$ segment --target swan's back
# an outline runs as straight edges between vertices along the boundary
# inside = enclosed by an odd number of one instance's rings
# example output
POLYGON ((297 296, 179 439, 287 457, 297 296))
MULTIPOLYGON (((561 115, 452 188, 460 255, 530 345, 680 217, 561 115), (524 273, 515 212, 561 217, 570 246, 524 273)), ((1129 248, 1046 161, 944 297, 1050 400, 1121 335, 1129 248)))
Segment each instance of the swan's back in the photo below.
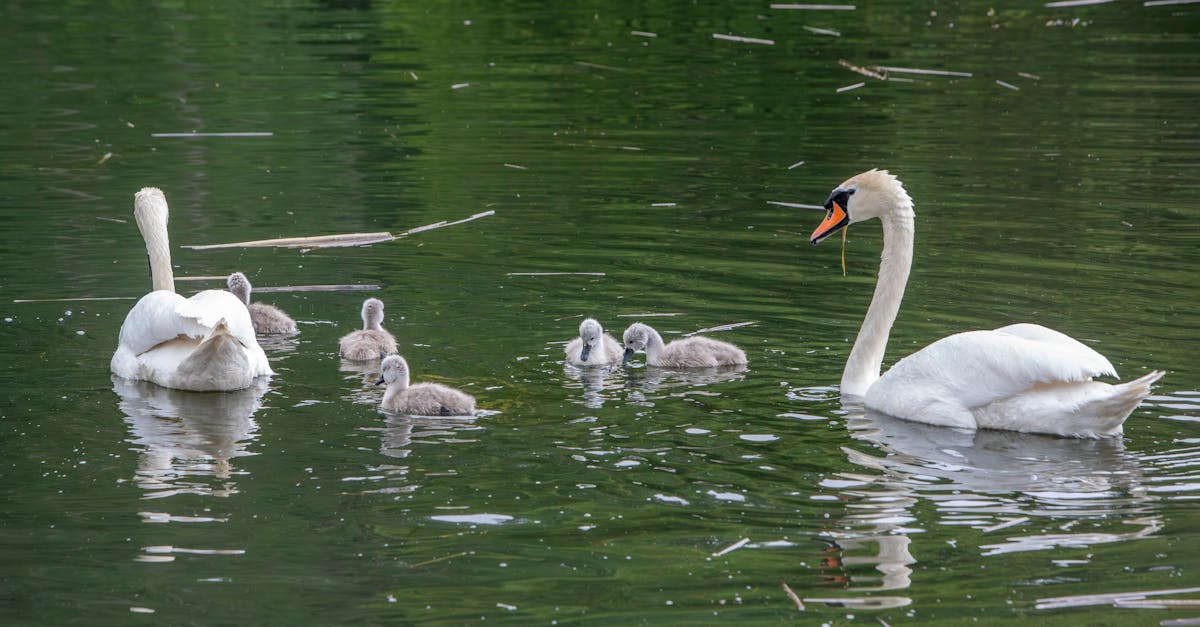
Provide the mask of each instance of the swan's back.
POLYGON ((734 344, 702 336, 694 336, 675 340, 665 345, 655 362, 650 365, 669 367, 680 367, 687 368, 724 366, 746 364, 747 360, 745 353, 734 344))
POLYGON ((397 345, 393 336, 385 330, 368 329, 355 331, 341 338, 339 342, 339 350, 341 357, 350 360, 359 361, 379 359, 393 353, 397 353, 397 345))
POLYGON ((386 398, 381 408, 390 412, 413 415, 472 415, 475 410, 475 398, 461 391, 438 383, 417 383, 410 386, 392 398, 386 398))

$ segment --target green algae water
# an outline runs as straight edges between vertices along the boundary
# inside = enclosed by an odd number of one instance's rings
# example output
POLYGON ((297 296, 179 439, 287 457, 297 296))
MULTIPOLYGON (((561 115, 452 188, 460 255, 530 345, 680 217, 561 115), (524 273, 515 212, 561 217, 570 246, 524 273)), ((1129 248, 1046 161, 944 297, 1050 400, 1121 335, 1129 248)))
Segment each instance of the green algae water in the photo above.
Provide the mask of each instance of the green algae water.
POLYGON ((1200 261, 1200 3, 995 7, 887 1, 848 9, 772 9, 767 3, 305 2, 250 4, 11 3, 1 10, 0 341, 0 621, 9 624, 881 624, 1156 624, 1200 611, 1053 605, 1057 596, 1199 588, 1200 371, 1197 266, 1200 261), (1006 433, 962 433, 886 419, 840 403, 836 384, 870 297, 881 244, 877 223, 850 228, 843 277, 837 244, 808 245, 819 214, 785 204, 818 204, 844 178, 871 167, 889 168, 904 181, 917 206, 916 262, 884 366, 948 333, 1032 321, 1066 332, 1107 355, 1125 380, 1159 368, 1168 373, 1116 441, 1079 441, 1006 433), (256 292, 299 320, 300 335, 263 343, 278 375, 242 393, 193 395, 110 378, 108 366, 130 300, 46 300, 139 297, 150 288, 143 244, 131 217, 133 192, 150 184, 167 192, 179 291, 221 287, 228 272, 244 271, 257 288, 305 285, 379 286, 376 291, 256 292), (615 335, 638 319, 672 338, 704 328, 753 322, 711 334, 745 348, 750 366, 721 372, 662 373, 641 366, 596 373, 564 367, 562 349, 586 315, 615 335), (366 294, 387 302, 387 320, 417 380, 446 382, 474 394, 483 410, 476 419, 394 417, 379 412, 374 373, 338 359, 336 339, 357 326, 366 294), (494 215, 365 247, 188 249, 183 246, 288 237, 404 230, 493 210, 494 215))

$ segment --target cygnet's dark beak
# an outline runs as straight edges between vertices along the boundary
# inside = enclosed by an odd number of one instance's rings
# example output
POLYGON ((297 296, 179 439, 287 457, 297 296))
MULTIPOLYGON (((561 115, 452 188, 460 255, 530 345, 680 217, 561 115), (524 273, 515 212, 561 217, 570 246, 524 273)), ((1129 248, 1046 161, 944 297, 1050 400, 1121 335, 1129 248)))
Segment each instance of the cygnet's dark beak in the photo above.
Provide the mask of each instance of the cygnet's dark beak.
POLYGON ((580 357, 581 361, 587 361, 590 354, 590 345, 585 343, 584 343, 581 350, 580 357))
POLYGON ((635 352, 633 348, 627 347, 624 352, 622 363, 626 363, 634 356, 635 352))
POLYGON ((381 385, 385 383, 385 379, 382 375, 375 383, 376 386, 381 385))

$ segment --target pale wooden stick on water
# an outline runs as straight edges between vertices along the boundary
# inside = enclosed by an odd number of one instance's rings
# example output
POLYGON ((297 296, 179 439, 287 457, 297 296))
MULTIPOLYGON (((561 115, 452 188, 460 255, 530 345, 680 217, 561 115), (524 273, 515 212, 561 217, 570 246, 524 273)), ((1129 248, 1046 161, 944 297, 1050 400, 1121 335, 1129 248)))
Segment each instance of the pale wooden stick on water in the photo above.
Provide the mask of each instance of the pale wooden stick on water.
POLYGON ((781 582, 782 587, 788 597, 796 606, 798 610, 803 611, 806 609, 801 598, 788 586, 786 582, 781 582))
POLYGON ((733 323, 700 329, 689 333, 683 334, 684 337, 710 332, 717 332, 757 324, 757 321, 747 321, 743 322, 733 323))
POLYGON ((711 38, 735 42, 768 45, 774 45, 774 40, 755 38, 721 34, 717 33, 713 33, 711 38))
POLYGON ((751 541, 748 537, 745 537, 732 544, 712 554, 713 557, 718 557, 738 549, 751 541))

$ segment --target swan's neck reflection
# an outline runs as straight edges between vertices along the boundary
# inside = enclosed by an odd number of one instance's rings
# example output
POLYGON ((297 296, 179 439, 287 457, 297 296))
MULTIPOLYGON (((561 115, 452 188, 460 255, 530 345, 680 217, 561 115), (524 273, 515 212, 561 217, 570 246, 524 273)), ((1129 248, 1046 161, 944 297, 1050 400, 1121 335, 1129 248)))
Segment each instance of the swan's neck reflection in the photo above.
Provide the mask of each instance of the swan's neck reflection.
POLYGON ((140 453, 135 481, 146 492, 143 498, 160 498, 182 493, 227 496, 237 492, 232 478, 239 473, 232 464, 235 458, 253 454, 245 449, 257 435, 258 427, 253 418, 268 387, 267 378, 260 378, 251 388, 233 392, 192 392, 168 389, 148 382, 132 381, 113 377, 113 389, 120 397, 120 406, 131 432, 130 441, 140 453))

